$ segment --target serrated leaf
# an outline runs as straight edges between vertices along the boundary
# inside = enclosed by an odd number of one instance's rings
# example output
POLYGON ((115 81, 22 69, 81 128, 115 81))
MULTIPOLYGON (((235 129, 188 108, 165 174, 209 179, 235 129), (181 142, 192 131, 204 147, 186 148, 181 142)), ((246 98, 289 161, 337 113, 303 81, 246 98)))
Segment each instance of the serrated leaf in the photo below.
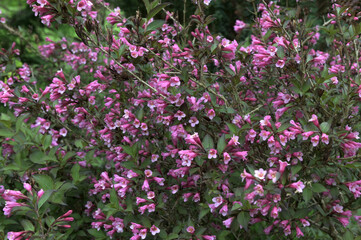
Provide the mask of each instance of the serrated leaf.
POLYGON ((53 180, 50 176, 46 175, 33 175, 33 177, 40 187, 41 188, 45 191, 46 190, 50 190, 54 189, 54 184, 53 180))
POLYGON ((225 240, 229 239, 227 237, 231 232, 227 230, 224 230, 220 232, 217 236, 217 240, 225 240))
POLYGON ((91 229, 87 230, 89 233, 90 234, 96 238, 97 239, 105 239, 107 238, 104 232, 102 231, 98 231, 95 229, 91 229))
POLYGON ((110 190, 110 201, 115 208, 118 209, 119 209, 119 202, 117 193, 115 189, 114 188, 110 190))
POLYGON ((31 153, 29 157, 32 162, 35 163, 39 164, 43 164, 45 163, 44 156, 45 158, 45 154, 41 151, 37 150, 39 151, 36 151, 32 153, 31 153))
POLYGON ((167 237, 168 240, 169 240, 173 239, 178 238, 178 234, 176 233, 170 233, 167 237))
POLYGON ((225 139, 225 135, 223 134, 218 140, 217 146, 217 150, 218 154, 221 154, 224 150, 227 144, 225 139))
POLYGON ((345 240, 354 240, 354 235, 350 230, 346 230, 346 231, 343 236, 342 239, 345 240))
POLYGON ((292 175, 294 175, 298 173, 302 168, 302 166, 300 165, 294 165, 296 166, 292 166, 291 169, 292 175))
POLYGON ((211 211, 207 208, 203 209, 202 209, 199 214, 198 219, 199 220, 200 220, 211 211))
POLYGON ((147 11, 148 14, 150 10, 150 5, 149 0, 143 0, 144 3, 147 11))
POLYGON ((320 128, 323 133, 327 133, 330 129, 331 126, 330 123, 326 122, 323 122, 320 124, 320 128))
POLYGON ((21 128, 24 122, 25 118, 26 118, 30 115, 28 114, 23 114, 25 115, 21 115, 20 118, 19 116, 16 122, 16 132, 18 132, 21 128))
POLYGON ((0 136, 4 137, 9 138, 14 136, 14 132, 12 130, 8 129, 0 129, 0 136))
POLYGON ((316 193, 321 193, 327 191, 328 191, 322 184, 318 183, 313 183, 312 186, 312 191, 316 193))
POLYGON ((43 143, 43 149, 46 150, 49 148, 52 142, 52 136, 50 135, 46 135, 43 140, 42 145, 43 143))
POLYGON ((162 27, 165 22, 162 20, 155 20, 149 24, 146 29, 146 34, 151 32, 158 28, 162 27))
POLYGON ((292 126, 292 125, 288 123, 284 123, 280 126, 281 127, 277 129, 277 132, 282 132, 291 126, 292 126))
POLYGON ((79 175, 80 170, 80 166, 79 164, 75 164, 72 168, 71 170, 71 174, 73 181, 73 182, 77 182, 79 181, 80 173, 79 175))
POLYGON ((169 3, 162 3, 158 5, 157 6, 150 10, 147 16, 147 20, 151 19, 152 18, 164 8, 169 5, 171 4, 169 3))
POLYGON ((285 55, 284 50, 285 49, 281 46, 280 45, 277 49, 277 56, 281 59, 283 59, 285 55))
POLYGON ((214 147, 214 143, 212 138, 208 133, 204 138, 202 142, 203 147, 207 150, 215 148, 214 147))
POLYGON ((240 212, 237 216, 237 220, 240 225, 245 229, 247 230, 248 229, 248 225, 250 220, 250 216, 249 213, 245 212, 240 212))
POLYGON ((33 231, 35 230, 34 226, 31 221, 27 220, 28 219, 24 219, 20 221, 20 222, 23 227, 25 231, 33 231))
POLYGON ((238 130, 238 127, 234 124, 230 123, 226 123, 228 127, 231 132, 231 133, 236 134, 238 130))
POLYGON ((46 190, 40 199, 39 198, 38 205, 38 209, 40 209, 44 204, 52 195, 54 191, 55 190, 47 190, 47 192, 46 190))
POLYGON ((303 199, 304 199, 306 203, 312 198, 313 194, 312 190, 308 187, 307 186, 304 190, 303 188, 302 196, 303 194, 303 199))

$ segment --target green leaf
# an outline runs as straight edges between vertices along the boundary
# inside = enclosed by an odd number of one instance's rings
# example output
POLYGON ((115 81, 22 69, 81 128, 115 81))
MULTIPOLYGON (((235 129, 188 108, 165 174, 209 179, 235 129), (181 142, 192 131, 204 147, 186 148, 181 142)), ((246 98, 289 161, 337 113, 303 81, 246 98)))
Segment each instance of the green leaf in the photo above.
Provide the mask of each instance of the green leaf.
POLYGON ((143 0, 144 3, 147 11, 148 14, 150 10, 150 5, 149 0, 143 0))
POLYGON ((32 153, 31 153, 29 157, 32 162, 34 163, 41 164, 45 164, 45 159, 44 161, 45 154, 41 151, 37 150, 39 151, 36 151, 32 153))
POLYGON ((228 127, 231 132, 231 133, 236 134, 238 130, 238 127, 234 124, 230 123, 226 123, 228 127))
POLYGON ((52 195, 54 192, 54 190, 48 190, 46 191, 45 191, 41 198, 39 200, 38 205, 38 209, 40 209, 44 204, 52 195))
POLYGON ((0 129, 0 136, 4 137, 9 138, 14 136, 14 132, 12 130, 8 129, 0 129))
POLYGON ((162 27, 165 22, 163 21, 165 20, 155 20, 149 24, 146 29, 147 32, 146 33, 153 31, 158 28, 162 27))
POLYGON ((225 240, 229 239, 227 237, 231 232, 232 231, 224 230, 220 232, 217 236, 217 240, 225 240))
POLYGON ((176 233, 170 233, 167 238, 169 240, 173 239, 178 238, 178 234, 176 233))
POLYGON ((285 49, 281 46, 279 46, 277 50, 277 56, 281 59, 283 59, 285 55, 284 50, 285 49))
POLYGON ((20 118, 19 116, 16 122, 16 132, 18 132, 21 128, 24 122, 25 118, 26 118, 30 115, 28 114, 23 114, 25 115, 21 115, 20 118))
POLYGON ((152 18, 164 8, 169 5, 171 4, 169 3, 162 3, 160 4, 154 8, 150 10, 147 16, 147 20, 151 19, 152 18))
POLYGON ((323 122, 320 124, 320 128, 323 133, 327 133, 330 129, 331 126, 330 123, 326 122, 323 122))
POLYGON ((291 126, 292 126, 292 125, 288 123, 284 123, 280 126, 281 127, 277 129, 277 132, 282 132, 291 126))
POLYGON ((136 157, 138 153, 138 143, 133 144, 132 146, 122 145, 120 146, 122 147, 124 152, 128 154, 134 158, 136 158, 136 157))
POLYGON ((72 168, 71 171, 71 175, 73 179, 73 182, 77 182, 79 181, 80 173, 79 175, 80 170, 80 166, 79 164, 75 164, 72 168))
POLYGON ((237 210, 241 208, 242 207, 239 203, 235 203, 235 205, 234 203, 231 209, 231 211, 237 210))
POLYGON ((206 209, 202 209, 199 214, 198 219, 199 220, 200 220, 206 215, 210 212, 209 208, 204 208, 206 209))
POLYGON ((300 165, 294 165, 296 166, 292 166, 291 169, 292 175, 294 175, 298 173, 302 168, 302 166, 300 165))
POLYGON ((88 230, 89 234, 90 234, 95 237, 95 239, 99 240, 103 239, 107 239, 107 238, 104 232, 102 231, 98 231, 95 229, 90 229, 88 230))
POLYGON ((142 106, 141 109, 140 107, 136 114, 137 119, 140 121, 142 121, 142 120, 144 116, 144 110, 142 106))
POLYGON ((33 175, 33 177, 40 187, 41 188, 45 191, 46 190, 53 190, 54 188, 54 183, 51 177, 47 175, 33 175))
POLYGON ((33 231, 35 230, 34 226, 31 221, 27 220, 28 219, 24 219, 20 221, 20 222, 23 227, 25 231, 33 231))
POLYGON ((217 146, 217 150, 218 154, 221 154, 225 148, 226 146, 226 142, 224 133, 218 140, 217 146))
POLYGON ((215 148, 214 147, 214 143, 212 138, 208 133, 204 138, 202 142, 203 147, 207 150, 215 148))
POLYGON ((318 183, 313 183, 312 186, 312 191, 316 193, 321 193, 327 191, 328 191, 322 184, 318 183))
POLYGON ((250 220, 250 216, 249 213, 245 212, 240 212, 237 217, 237 220, 240 225, 242 225, 243 228, 247 230, 248 229, 248 225, 250 220))
POLYGON ((50 135, 46 135, 43 140, 42 145, 43 143, 43 149, 46 150, 49 148, 52 142, 52 136, 50 135))
POLYGON ((310 188, 308 187, 307 187, 304 189, 303 190, 302 194, 304 199, 306 203, 312 198, 313 194, 310 188))
POLYGON ((320 205, 316 205, 317 210, 323 215, 321 216, 325 216, 324 217, 328 215, 324 212, 324 211, 320 205))
POLYGON ((152 225, 149 219, 147 218, 149 217, 143 216, 142 215, 141 221, 142 225, 146 227, 146 228, 150 228, 152 225))
POLYGON ((115 188, 111 189, 110 194, 110 201, 114 208, 115 207, 117 209, 119 209, 119 202, 117 193, 115 189, 113 189, 115 188))
POLYGON ((342 238, 344 240, 354 240, 354 235, 351 231, 347 229, 342 238))

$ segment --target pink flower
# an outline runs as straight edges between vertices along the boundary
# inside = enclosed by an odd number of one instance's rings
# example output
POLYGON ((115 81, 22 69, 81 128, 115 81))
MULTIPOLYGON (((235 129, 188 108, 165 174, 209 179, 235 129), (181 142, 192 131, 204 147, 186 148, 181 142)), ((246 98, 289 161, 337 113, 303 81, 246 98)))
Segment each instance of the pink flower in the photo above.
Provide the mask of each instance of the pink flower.
POLYGON ((195 117, 190 117, 189 123, 191 124, 191 127, 195 127, 198 123, 199 125, 199 122, 197 118, 195 117))
POLYGON ((296 237, 299 238, 304 236, 304 235, 300 228, 296 225, 296 235, 297 233, 296 237))
POLYGON ((348 218, 340 217, 336 217, 344 227, 347 227, 349 223, 349 219, 348 218))
POLYGON ((217 158, 217 150, 213 149, 210 149, 208 155, 208 159, 217 158))
POLYGON ((256 170, 255 169, 254 175, 255 177, 261 180, 264 180, 267 173, 267 171, 266 171, 261 168, 262 169, 256 170))
POLYGON ((8 232, 7 235, 7 239, 10 240, 21 240, 23 235, 27 233, 27 231, 22 231, 20 232, 8 232))
POLYGON ((224 163, 227 164, 229 163, 231 159, 230 155, 226 152, 224 152, 223 155, 224 159, 224 163))
POLYGON ((211 110, 208 110, 207 115, 211 121, 215 116, 215 111, 213 109, 209 109, 211 110))
POLYGON ((61 128, 63 129, 60 129, 59 134, 64 137, 67 135, 67 130, 65 128, 61 128))
POLYGON ((334 85, 337 85, 338 83, 338 79, 335 75, 335 77, 331 77, 331 80, 334 85))
POLYGON ((305 219, 300 219, 300 220, 303 225, 303 227, 311 226, 310 225, 310 223, 305 219))
POLYGON ((246 158, 248 154, 248 151, 242 151, 240 152, 236 152, 231 155, 238 157, 239 157, 244 161, 248 160, 246 158))
POLYGON ((288 162, 283 162, 279 160, 280 169, 279 170, 279 171, 282 175, 283 173, 284 172, 286 167, 291 164, 287 163, 288 162))
POLYGON ((212 0, 204 0, 204 2, 203 0, 204 4, 208 6, 212 0))
POLYGON ((230 217, 232 218, 229 218, 223 221, 223 224, 226 228, 230 228, 231 225, 234 218, 235 217, 230 217))
POLYGON ((281 68, 283 68, 285 64, 285 60, 280 59, 280 60, 277 61, 276 66, 276 67, 281 68))
POLYGON ((342 206, 338 204, 337 203, 334 207, 333 205, 333 210, 338 213, 342 213, 343 211, 343 206, 342 206))
POLYGON ((323 133, 322 132, 321 140, 323 143, 328 144, 329 144, 329 136, 327 134, 323 133))
POLYGON ((192 226, 188 226, 186 230, 188 233, 193 234, 195 232, 195 228, 192 226))
POLYGON ((315 126, 319 128, 321 126, 319 124, 317 115, 313 114, 311 118, 310 120, 309 118, 309 122, 313 122, 315 126))
POLYGON ((320 139, 319 135, 317 135, 313 137, 312 136, 311 140, 313 147, 316 147, 317 146, 319 142, 319 137, 320 139))
POLYGON ((289 185, 289 187, 294 188, 296 189, 296 193, 301 193, 305 187, 305 185, 300 181, 293 183, 289 185))
POLYGON ((269 235, 272 229, 273 229, 273 225, 272 225, 268 226, 268 227, 264 229, 264 233, 267 235, 269 235))
POLYGON ((278 213, 279 211, 277 206, 274 206, 270 214, 271 217, 275 219, 278 217, 278 213))
POLYGON ((153 236, 154 235, 155 235, 160 232, 160 229, 154 225, 150 228, 150 231, 153 236))
POLYGON ((211 200, 213 201, 216 208, 222 204, 223 202, 223 198, 220 196, 216 197, 215 197, 211 200))
POLYGON ((237 20, 236 21, 236 22, 234 26, 234 31, 237 33, 242 32, 240 31, 246 27, 246 25, 243 21, 237 20))
POLYGON ((26 183, 23 184, 23 185, 26 190, 32 195, 33 195, 32 190, 32 188, 30 184, 26 183))
POLYGON ((228 213, 228 205, 226 204, 220 209, 219 213, 223 216, 226 216, 228 213))

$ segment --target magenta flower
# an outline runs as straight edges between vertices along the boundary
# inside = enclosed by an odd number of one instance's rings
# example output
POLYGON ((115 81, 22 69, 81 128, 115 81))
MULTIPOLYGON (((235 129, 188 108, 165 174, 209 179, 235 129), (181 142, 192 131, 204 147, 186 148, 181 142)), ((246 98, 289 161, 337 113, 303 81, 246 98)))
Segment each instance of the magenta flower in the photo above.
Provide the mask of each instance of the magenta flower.
POLYGON ((305 187, 305 185, 300 181, 293 183, 288 186, 289 187, 296 189, 296 193, 302 193, 302 192, 305 187))

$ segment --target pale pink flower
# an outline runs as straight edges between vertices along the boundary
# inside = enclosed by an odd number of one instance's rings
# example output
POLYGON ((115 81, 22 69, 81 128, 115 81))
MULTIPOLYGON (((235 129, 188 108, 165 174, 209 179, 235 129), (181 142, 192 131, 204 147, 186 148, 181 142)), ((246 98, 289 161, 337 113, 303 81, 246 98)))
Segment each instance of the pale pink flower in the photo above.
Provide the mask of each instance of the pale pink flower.
POLYGON ((195 228, 192 226, 188 226, 186 230, 187 232, 193 234, 195 232, 195 228))
POLYGON ((319 137, 320 139, 319 135, 317 135, 313 137, 312 136, 311 140, 313 147, 316 147, 317 146, 319 142, 319 137))
POLYGON ((154 235, 155 235, 160 232, 160 229, 154 225, 150 228, 150 231, 153 236, 154 235))
POLYGON ((217 150, 213 149, 210 149, 208 155, 208 159, 217 158, 217 150))
POLYGON ((264 180, 267 173, 267 171, 265 171, 265 170, 261 168, 262 169, 256 170, 255 169, 254 175, 255 177, 261 180, 264 180))
POLYGON ((296 193, 302 193, 302 192, 305 187, 305 185, 300 181, 293 183, 289 185, 289 187, 294 188, 296 189, 296 193))
POLYGON ((223 202, 223 198, 220 196, 216 197, 215 197, 211 200, 214 202, 215 208, 219 207, 223 202))
POLYGON ((333 205, 333 210, 338 213, 342 213, 343 211, 343 206, 342 206, 338 204, 337 203, 334 207, 333 205))

